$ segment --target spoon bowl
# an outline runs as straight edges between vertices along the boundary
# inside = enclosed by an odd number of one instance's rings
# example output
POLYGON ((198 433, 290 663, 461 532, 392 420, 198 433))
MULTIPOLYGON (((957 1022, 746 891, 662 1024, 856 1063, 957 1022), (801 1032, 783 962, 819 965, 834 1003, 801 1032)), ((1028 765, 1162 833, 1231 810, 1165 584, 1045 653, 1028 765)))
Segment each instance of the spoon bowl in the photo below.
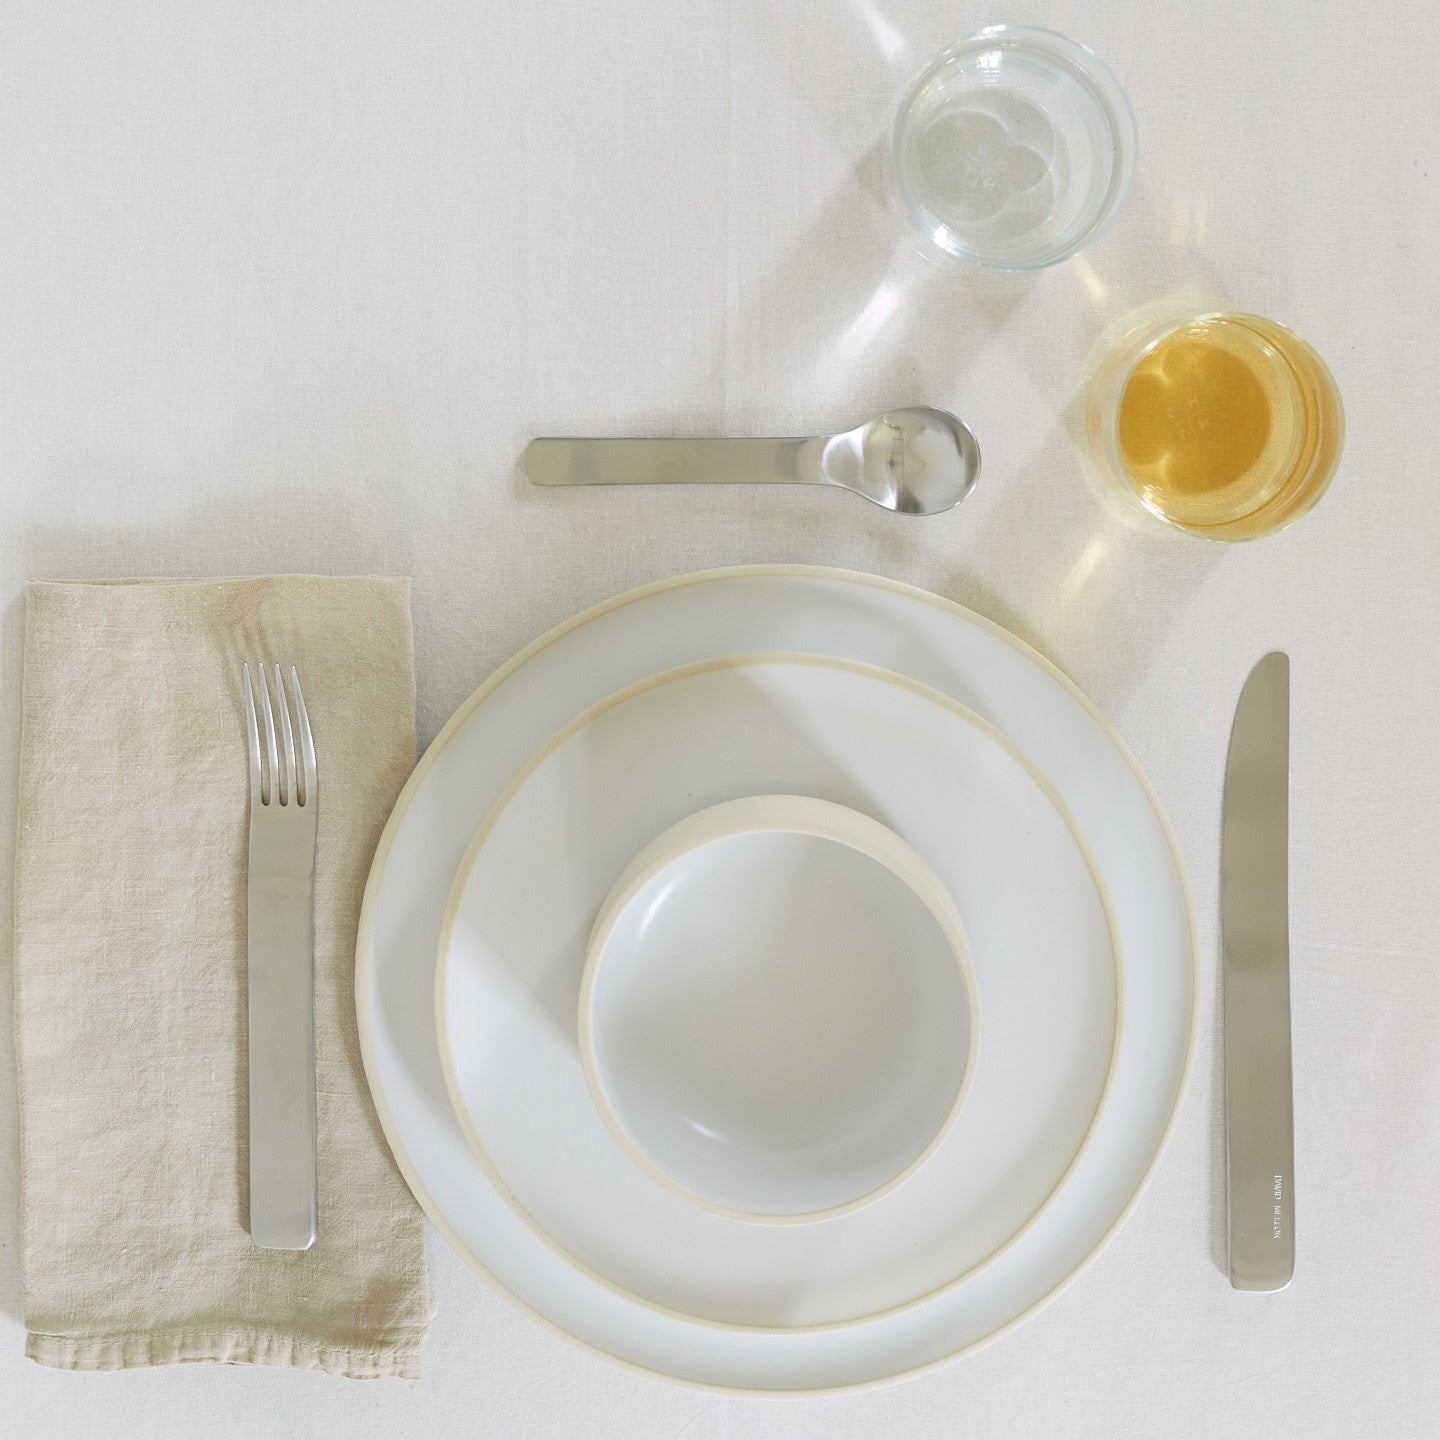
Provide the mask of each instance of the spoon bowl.
POLYGON ((954 414, 927 407, 908 407, 890 411, 856 428, 824 441, 820 459, 822 482, 847 488, 880 506, 903 514, 924 515, 943 513, 961 502, 974 486, 980 467, 979 447, 971 431, 954 414))

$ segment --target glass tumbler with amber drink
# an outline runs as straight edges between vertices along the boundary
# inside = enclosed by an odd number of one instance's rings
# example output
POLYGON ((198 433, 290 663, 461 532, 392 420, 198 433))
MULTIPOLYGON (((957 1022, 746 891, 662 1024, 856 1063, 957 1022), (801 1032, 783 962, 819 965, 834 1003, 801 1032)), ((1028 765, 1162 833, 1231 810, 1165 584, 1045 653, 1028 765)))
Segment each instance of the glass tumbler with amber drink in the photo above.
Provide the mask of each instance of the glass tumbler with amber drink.
POLYGON ((1157 517, 1190 533, 1229 542, 1273 534, 1314 506, 1333 478, 1343 446, 1344 418, 1338 390, 1326 364, 1304 340, 1280 323, 1250 314, 1209 313, 1142 327, 1123 340, 1102 365, 1087 399, 1087 432, 1094 458, 1108 478, 1157 517))

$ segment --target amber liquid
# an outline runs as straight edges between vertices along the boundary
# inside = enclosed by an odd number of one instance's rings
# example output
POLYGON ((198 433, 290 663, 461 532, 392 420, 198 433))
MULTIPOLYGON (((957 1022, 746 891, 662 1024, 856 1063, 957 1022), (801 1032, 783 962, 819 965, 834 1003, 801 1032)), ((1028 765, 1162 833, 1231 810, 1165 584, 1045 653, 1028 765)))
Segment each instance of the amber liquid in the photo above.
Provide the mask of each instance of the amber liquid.
POLYGON ((1306 343, 1274 323, 1252 316, 1208 316, 1166 334, 1144 353, 1129 375, 1119 402, 1116 441, 1124 471, 1147 507, 1176 524, 1227 539, 1249 538, 1277 529, 1313 504, 1333 473, 1343 430, 1338 397, 1328 370, 1306 343))

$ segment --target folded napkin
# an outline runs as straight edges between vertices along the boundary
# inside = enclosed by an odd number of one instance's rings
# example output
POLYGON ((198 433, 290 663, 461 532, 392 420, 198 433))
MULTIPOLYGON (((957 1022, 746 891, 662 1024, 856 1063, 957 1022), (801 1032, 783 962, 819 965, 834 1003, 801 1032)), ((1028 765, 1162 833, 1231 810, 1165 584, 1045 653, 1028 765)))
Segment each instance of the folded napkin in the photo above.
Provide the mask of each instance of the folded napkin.
POLYGON ((357 578, 277 577, 229 581, 33 584, 28 591, 15 881, 15 999, 21 1119, 26 1354, 44 1364, 73 1369, 111 1369, 186 1361, 281 1364, 357 1377, 417 1376, 430 1311, 420 1214, 391 1158, 364 1081, 354 1012, 353 969, 357 920, 368 864, 387 815, 415 760, 413 664, 407 581, 357 578), (248 1236, 246 914, 248 776, 241 665, 247 658, 297 665, 311 718, 322 781, 315 895, 319 1242, 304 1254, 257 1249, 248 1236))

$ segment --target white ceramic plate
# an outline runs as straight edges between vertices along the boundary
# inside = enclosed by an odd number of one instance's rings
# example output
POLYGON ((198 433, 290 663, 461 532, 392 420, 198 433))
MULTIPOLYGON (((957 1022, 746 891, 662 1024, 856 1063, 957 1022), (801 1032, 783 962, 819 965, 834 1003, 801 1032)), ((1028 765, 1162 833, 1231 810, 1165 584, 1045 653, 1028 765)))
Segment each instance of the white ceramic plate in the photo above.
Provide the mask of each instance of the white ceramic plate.
POLYGON ((534 1233, 594 1276, 683 1317, 776 1330, 852 1322, 920 1301, 992 1259, 1057 1193, 1092 1128, 1112 1066, 1119 1014, 1117 956, 1109 909, 1085 846, 1046 782, 1000 735, 948 697, 879 669, 822 657, 785 655, 723 658, 661 674, 600 703, 559 733, 526 764, 482 824, 458 871, 439 945, 436 1025, 455 1110, 492 1183, 534 1233), (969 939, 984 1036, 972 1088, 948 1136, 911 1181, 857 1213, 781 1232, 709 1213, 654 1182, 615 1144, 589 1097, 574 1028, 589 928, 613 881, 644 840, 700 808, 780 790, 803 793, 869 814, 909 843, 950 891, 969 939))
POLYGON ((357 1008, 364 1061, 383 1127, 409 1184, 443 1235, 496 1288, 553 1331, 621 1365, 709 1389, 796 1393, 855 1389, 919 1373, 1000 1336, 1059 1293, 1098 1253, 1133 1208, 1170 1134, 1188 1072, 1198 1001, 1193 909, 1171 833, 1147 784, 1116 735, 1079 691, 1036 652, 986 620, 925 592, 876 577, 797 567, 750 567, 684 576, 616 598, 559 626, 503 666, 451 719, 408 782, 379 844, 362 911, 357 950, 357 1008), (581 1274, 528 1230, 490 1186, 449 1105, 434 1028, 433 969, 446 896, 476 824, 534 748, 589 706, 620 688, 684 663, 755 650, 794 650, 842 656, 897 670, 958 699, 1001 729, 1038 764, 1075 813, 1099 862, 1115 906, 1126 963, 1126 1016, 1112 1089, 1089 1146, 1062 1193, 1022 1240, 966 1283, 921 1307, 850 1329, 771 1334, 694 1324, 639 1305, 581 1274))
POLYGON ((666 828, 631 860, 601 904, 586 946, 578 998, 577 1050, 590 1098, 613 1138, 639 1167, 686 1201, 752 1223, 814 1223, 870 1204, 910 1177, 942 1142, 963 1103, 978 1055, 978 1016, 969 946, 952 898, 935 872, 894 830, 851 808, 805 795, 749 795, 704 808, 666 828))

